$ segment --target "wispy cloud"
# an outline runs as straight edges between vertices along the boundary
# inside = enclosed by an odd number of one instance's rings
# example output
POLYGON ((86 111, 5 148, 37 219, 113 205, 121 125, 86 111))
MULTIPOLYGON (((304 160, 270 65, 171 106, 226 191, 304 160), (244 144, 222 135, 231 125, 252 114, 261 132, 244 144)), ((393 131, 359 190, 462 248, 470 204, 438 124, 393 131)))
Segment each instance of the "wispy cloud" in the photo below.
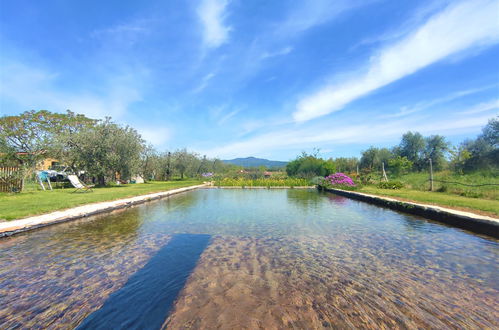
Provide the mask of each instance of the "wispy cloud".
POLYGON ((495 99, 490 101, 481 103, 463 111, 459 112, 461 114, 475 114, 489 111, 494 110, 498 110, 499 108, 499 99, 495 99))
POLYGON ((474 132, 487 123, 491 115, 474 116, 464 116, 451 120, 447 118, 433 119, 429 121, 424 119, 417 122, 411 119, 403 119, 370 123, 353 124, 341 126, 334 129, 325 129, 320 125, 307 126, 301 129, 287 128, 259 135, 240 141, 217 147, 208 151, 208 155, 226 158, 252 155, 260 155, 285 150, 307 149, 313 147, 328 147, 349 144, 368 144, 385 142, 399 137, 409 130, 418 131, 424 134, 445 134, 449 135, 474 132))
POLYGON ((483 86, 485 87, 468 89, 455 92, 449 94, 443 97, 438 98, 428 101, 419 102, 415 105, 402 107, 399 112, 394 113, 390 114, 382 115, 381 118, 393 118, 402 117, 425 110, 441 104, 444 104, 461 98, 481 92, 498 86, 496 85, 483 86))
POLYGON ((294 36, 299 33, 302 33, 312 28, 325 23, 345 12, 352 9, 369 4, 377 0, 339 0, 335 1, 325 0, 311 0, 309 1, 298 1, 296 6, 290 11, 286 20, 280 23, 276 30, 277 34, 285 37, 294 36))
POLYGON ((338 110, 354 100, 449 56, 467 49, 473 46, 485 46, 495 44, 499 41, 499 24, 497 20, 498 2, 493 0, 478 0, 476 1, 462 1, 456 5, 450 6, 440 13, 431 17, 428 21, 406 37, 395 44, 382 50, 371 59, 367 72, 357 76, 343 83, 325 86, 298 102, 293 118, 297 121, 306 121, 338 110))
POLYGON ((0 87, 0 98, 13 103, 26 110, 35 109, 45 109, 53 111, 63 111, 67 109, 96 118, 103 118, 108 115, 118 118, 125 114, 132 103, 142 100, 141 90, 133 82, 138 78, 125 75, 113 76, 106 80, 102 89, 102 94, 87 89, 71 91, 59 86, 61 78, 59 73, 37 67, 33 67, 17 62, 4 63, 1 68, 2 76, 2 83, 0 87))
POLYGON ((208 85, 209 81, 216 75, 213 73, 209 73, 202 78, 199 85, 193 90, 193 93, 199 93, 205 89, 208 85))
POLYGON ((218 120, 218 125, 223 125, 225 123, 230 119, 236 115, 241 111, 241 107, 230 112, 222 117, 218 120))
POLYGON ((227 0, 201 0, 201 2, 197 9, 198 16, 203 26, 203 40, 205 45, 210 48, 215 48, 225 43, 228 39, 231 27, 225 25, 224 21, 227 15, 226 11, 229 1, 227 0))
POLYGON ((130 47, 137 43, 139 41, 143 39, 145 35, 149 34, 151 32, 150 28, 151 24, 151 20, 139 20, 131 22, 116 25, 103 29, 94 30, 90 33, 91 37, 96 39, 107 45, 111 44, 114 48, 116 45, 120 45, 130 47))
POLYGON ((289 46, 282 49, 278 50, 274 52, 264 52, 261 57, 261 59, 265 59, 278 56, 283 56, 289 54, 293 49, 294 48, 289 46))

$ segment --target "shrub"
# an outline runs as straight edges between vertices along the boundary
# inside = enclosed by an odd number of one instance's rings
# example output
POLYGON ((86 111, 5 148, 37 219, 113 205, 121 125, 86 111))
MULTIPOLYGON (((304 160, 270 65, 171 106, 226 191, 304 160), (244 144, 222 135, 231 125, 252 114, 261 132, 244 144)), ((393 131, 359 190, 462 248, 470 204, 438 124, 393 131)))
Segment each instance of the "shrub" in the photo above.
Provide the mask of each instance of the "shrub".
POLYGON ((328 176, 323 179, 321 185, 325 187, 342 189, 351 190, 356 188, 356 184, 354 182, 350 177, 343 173, 336 173, 328 176))
POLYGON ((383 189, 400 189, 404 187, 404 185, 402 182, 394 180, 390 180, 392 181, 383 181, 379 183, 378 183, 377 187, 383 189))

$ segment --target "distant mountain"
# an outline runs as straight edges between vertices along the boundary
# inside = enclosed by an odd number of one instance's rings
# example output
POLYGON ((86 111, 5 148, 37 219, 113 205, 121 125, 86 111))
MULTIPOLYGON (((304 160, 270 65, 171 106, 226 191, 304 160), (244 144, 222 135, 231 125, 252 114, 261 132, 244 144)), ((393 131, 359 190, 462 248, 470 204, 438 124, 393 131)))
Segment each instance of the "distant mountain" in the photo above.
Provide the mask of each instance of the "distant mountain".
POLYGON ((244 167, 246 168, 264 166, 268 168, 276 168, 285 167, 287 163, 288 162, 280 161, 273 161, 271 160, 252 157, 249 157, 245 158, 237 158, 229 160, 223 160, 224 163, 226 163, 244 167))

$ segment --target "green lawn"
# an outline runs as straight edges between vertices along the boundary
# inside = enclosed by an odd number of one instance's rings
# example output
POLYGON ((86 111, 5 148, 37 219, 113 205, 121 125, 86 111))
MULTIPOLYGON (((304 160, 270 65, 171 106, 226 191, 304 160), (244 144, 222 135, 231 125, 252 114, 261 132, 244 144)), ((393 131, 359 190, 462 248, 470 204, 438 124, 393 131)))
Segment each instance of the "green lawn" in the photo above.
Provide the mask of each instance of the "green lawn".
POLYGON ((11 220, 69 208, 89 203, 107 201, 130 197, 195 185, 202 183, 197 180, 186 180, 184 181, 152 182, 141 184, 133 184, 109 187, 94 188, 93 192, 83 193, 72 193, 75 189, 56 189, 52 191, 31 191, 18 194, 12 194, 0 193, 0 219, 11 220))
POLYGON ((474 212, 497 217, 499 214, 499 201, 487 199, 466 197, 448 193, 423 191, 404 189, 397 190, 381 189, 370 186, 365 186, 360 189, 359 192, 388 196, 421 203, 430 204, 474 212))

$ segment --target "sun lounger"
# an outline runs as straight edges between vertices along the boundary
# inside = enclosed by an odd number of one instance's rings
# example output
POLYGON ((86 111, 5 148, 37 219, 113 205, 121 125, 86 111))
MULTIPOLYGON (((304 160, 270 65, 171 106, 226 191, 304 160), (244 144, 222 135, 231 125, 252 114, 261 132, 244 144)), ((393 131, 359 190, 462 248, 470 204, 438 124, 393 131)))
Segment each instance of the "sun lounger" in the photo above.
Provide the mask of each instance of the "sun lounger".
POLYGON ((91 192, 92 190, 91 188, 95 186, 93 185, 86 185, 82 183, 76 175, 68 175, 67 177, 73 186, 76 188, 73 192, 81 191, 84 192, 91 192))

